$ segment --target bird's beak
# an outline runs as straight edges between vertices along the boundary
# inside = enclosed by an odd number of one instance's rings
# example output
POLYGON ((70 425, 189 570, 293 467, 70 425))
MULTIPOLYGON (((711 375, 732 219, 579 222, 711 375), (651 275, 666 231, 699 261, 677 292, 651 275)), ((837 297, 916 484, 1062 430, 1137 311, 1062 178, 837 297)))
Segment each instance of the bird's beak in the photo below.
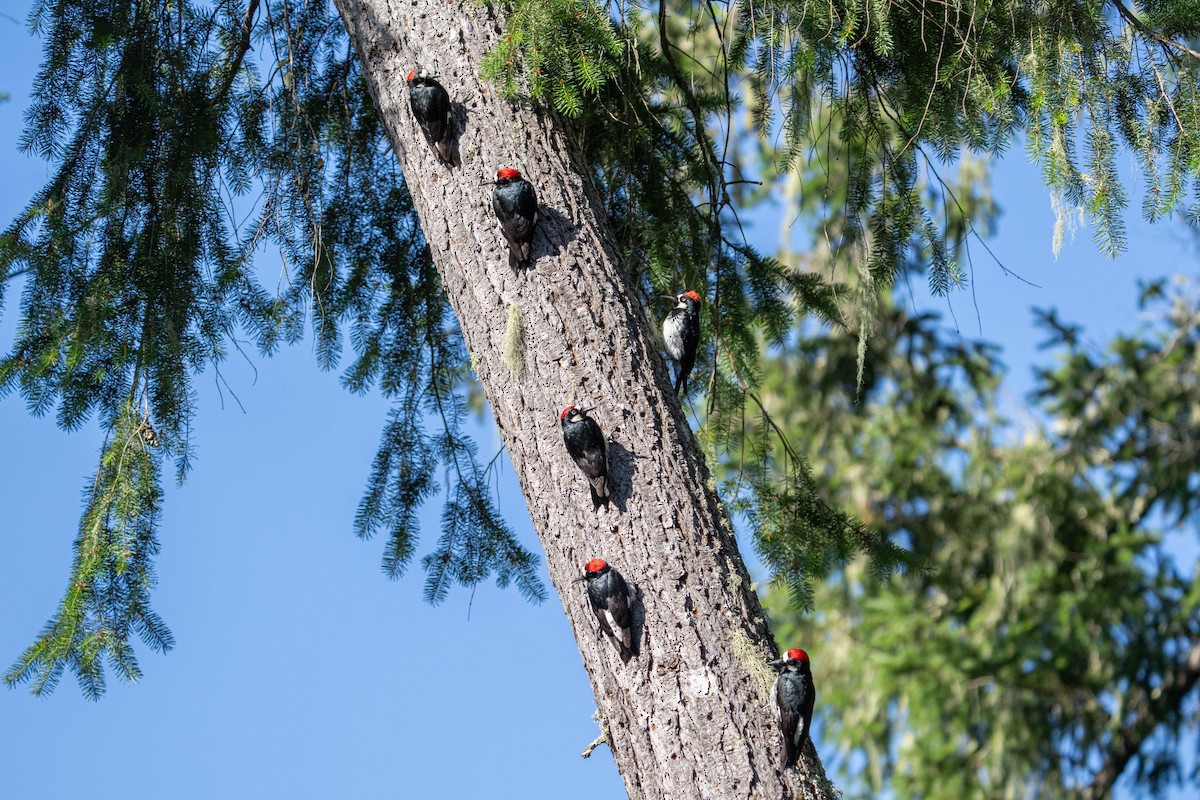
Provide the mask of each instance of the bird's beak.
POLYGON ((677 299, 675 296, 662 295, 661 298, 666 299, 673 301, 677 299))
POLYGON ((580 576, 573 579, 570 583, 576 583, 584 581, 587 579, 587 575, 585 574, 580 576))
POLYGON ((767 665, 774 668, 778 668, 784 665, 787 659, 777 659, 779 660, 769 661, 767 665))

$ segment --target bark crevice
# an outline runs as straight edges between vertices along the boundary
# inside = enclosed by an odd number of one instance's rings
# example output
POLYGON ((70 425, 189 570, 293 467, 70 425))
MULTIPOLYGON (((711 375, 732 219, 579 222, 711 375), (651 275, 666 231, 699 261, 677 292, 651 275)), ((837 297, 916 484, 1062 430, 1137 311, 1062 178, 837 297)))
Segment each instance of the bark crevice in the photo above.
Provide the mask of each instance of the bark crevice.
POLYGON ((806 776, 813 769, 828 787, 818 761, 785 775, 778 768, 781 740, 750 662, 776 657, 765 618, 710 482, 694 437, 674 396, 657 338, 608 232, 597 196, 554 115, 505 101, 478 77, 477 64, 500 33, 501 23, 486 7, 421 0, 337 0, 383 118, 441 276, 545 550, 550 578, 572 626, 618 768, 632 799, 687 800, 694 798, 826 798, 806 776), (641 655, 623 665, 615 647, 601 636, 580 586, 570 582, 591 557, 605 557, 639 590, 635 615, 641 655), (501 163, 515 165, 532 181, 546 212, 539 223, 530 270, 513 274, 484 182, 501 163), (564 448, 556 420, 562 406, 583 401, 613 442, 612 484, 621 502, 594 512, 586 482, 564 448), (466 118, 457 133, 461 167, 445 168, 421 137, 409 110, 405 77, 414 64, 433 67, 466 118), (524 367, 517 375, 505 365, 503 343, 510 305, 520 311, 525 342, 524 367))

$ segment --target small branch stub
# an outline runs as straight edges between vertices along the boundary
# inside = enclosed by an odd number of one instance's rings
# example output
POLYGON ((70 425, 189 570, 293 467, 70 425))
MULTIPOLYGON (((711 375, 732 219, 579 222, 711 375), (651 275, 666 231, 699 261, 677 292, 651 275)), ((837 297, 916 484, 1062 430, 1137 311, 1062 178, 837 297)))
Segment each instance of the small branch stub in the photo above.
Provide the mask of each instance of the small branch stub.
POLYGON ((604 744, 608 744, 608 731, 600 716, 599 709, 593 715, 593 720, 597 723, 600 728, 600 735, 587 746, 581 753, 581 757, 585 759, 589 758, 594 750, 604 744))

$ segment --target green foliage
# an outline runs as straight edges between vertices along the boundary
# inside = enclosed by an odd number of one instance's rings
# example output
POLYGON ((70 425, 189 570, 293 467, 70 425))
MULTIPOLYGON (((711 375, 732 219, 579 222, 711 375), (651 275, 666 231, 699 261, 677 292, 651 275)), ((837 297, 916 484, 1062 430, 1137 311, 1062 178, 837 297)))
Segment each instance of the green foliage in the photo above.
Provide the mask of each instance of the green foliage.
POLYGON ((65 667, 75 672, 91 698, 104 691, 103 656, 128 681, 139 676, 129 637, 132 629, 157 650, 170 647, 170 634, 150 609, 151 558, 157 550, 158 458, 173 456, 179 481, 189 469, 193 377, 205 368, 214 369, 248 337, 264 355, 304 337, 308 319, 322 368, 336 367, 346 333, 355 351, 342 380, 352 392, 378 388, 395 401, 354 527, 362 538, 387 529, 384 571, 397 577, 415 555, 417 509, 440 489, 430 476, 437 465, 448 464, 443 534, 429 567, 438 600, 452 582, 473 586, 493 574, 534 600, 545 596, 529 554, 488 501, 486 472, 478 464, 454 394, 470 375, 466 355, 404 185, 339 17, 327 5, 285 0, 260 13, 259 2, 166 5, 136 0, 57 1, 38 5, 31 21, 47 43, 21 147, 52 162, 52 178, 0 238, 0 292, 18 275, 25 275, 16 343, 0 361, 0 396, 17 390, 35 415, 55 410, 61 427, 75 429, 97 414, 110 439, 86 504, 70 587, 57 614, 6 680, 32 680, 34 692, 50 691, 65 667), (278 292, 265 289, 251 264, 270 245, 278 250, 284 266, 278 292), (138 424, 153 433, 153 459, 132 432, 138 424))
POLYGON ((510 5, 505 36, 483 59, 480 66, 481 75, 499 86, 504 96, 513 99, 524 93, 536 101, 547 102, 566 117, 579 117, 584 111, 585 98, 592 98, 615 77, 627 45, 617 34, 605 8, 586 0, 517 0, 510 5))
MULTIPOLYGON (((709 169, 712 144, 702 119, 705 112, 721 113, 729 100, 723 91, 700 85, 689 87, 686 98, 674 81, 680 67, 667 61, 647 42, 628 39, 633 59, 616 63, 615 77, 573 122, 572 131, 589 164, 622 253, 649 309, 669 310, 662 296, 693 288, 706 300, 702 308, 702 346, 692 384, 708 395, 701 438, 716 458, 738 464, 741 479, 726 483, 721 490, 736 512, 754 520, 755 544, 800 598, 811 593, 812 581, 856 552, 869 551, 881 574, 910 564, 903 551, 865 529, 859 522, 825 504, 801 460, 792 461, 782 474, 757 461, 762 453, 742 451, 732 437, 759 383, 761 345, 785 341, 798 318, 809 315, 832 324, 843 322, 835 287, 814 273, 799 272, 780 261, 763 256, 743 239, 736 208, 727 192, 717 203, 697 201, 713 185, 720 199, 724 180, 709 169), (701 109, 700 127, 688 105, 701 109)), ((770 432, 760 446, 769 447, 770 432)), ((628 25, 641 24, 631 15, 628 25)))
POLYGON ((780 356, 766 392, 776 423, 803 434, 804 452, 837 500, 858 509, 874 527, 934 566, 932 572, 909 572, 886 583, 868 579, 860 561, 817 589, 818 614, 801 618, 777 594, 771 600, 783 642, 823 644, 816 666, 827 740, 837 742, 843 758, 862 760, 866 768, 850 779, 848 795, 941 798, 1106 796, 1110 787, 1100 768, 1128 746, 1135 785, 1154 795, 1179 777, 1179 736, 1194 712, 1197 672, 1188 659, 1200 638, 1200 601, 1193 579, 1164 550, 1164 536, 1196 534, 1200 394, 1194 377, 1200 361, 1200 309, 1193 284, 1170 289, 1160 281, 1144 293, 1156 322, 1136 334, 1116 337, 1102 353, 1081 343, 1078 329, 1043 313, 1059 366, 1041 371, 1035 399, 1047 422, 1028 431, 1015 430, 994 410, 1001 370, 990 348, 943 334, 932 317, 913 317, 886 303, 873 336, 861 404, 854 403, 856 341, 844 334, 807 338, 780 356))
MULTIPOLYGON (((937 234, 923 229, 916 183, 920 165, 929 170, 963 150, 997 155, 1007 150, 1019 132, 1025 133, 1030 154, 1043 166, 1046 184, 1067 206, 1087 211, 1101 250, 1111 254, 1125 249, 1122 211, 1128 200, 1116 173, 1120 144, 1137 154, 1154 202, 1146 217, 1155 218, 1181 211, 1194 218, 1198 208, 1196 151, 1200 129, 1194 122, 1200 112, 1200 60, 1180 42, 1196 34, 1196 17, 1185 14, 1185 2, 1163 3, 1162 26, 1112 20, 1103 3, 1056 2, 1045 4, 992 0, 956 5, 922 3, 877 5, 867 0, 845 0, 823 6, 790 0, 752 4, 738 19, 739 38, 732 45, 733 60, 752 69, 756 79, 752 102, 762 136, 770 135, 777 114, 786 137, 785 159, 790 167, 809 155, 815 129, 814 105, 820 105, 868 154, 852 173, 846 211, 852 234, 875 232, 872 259, 886 263, 889 248, 880 241, 921 238, 936 248, 937 234)), ((935 257, 935 271, 949 263, 935 257)))
POLYGON ((867 555, 873 579, 884 580, 899 568, 907 569, 925 566, 903 548, 848 514, 831 507, 820 491, 806 462, 793 452, 784 457, 781 475, 764 466, 774 464, 768 451, 775 441, 773 422, 763 410, 750 436, 751 450, 747 463, 726 488, 726 493, 734 493, 743 481, 747 490, 733 506, 734 510, 746 512, 758 554, 775 572, 775 579, 789 588, 792 607, 812 611, 816 581, 840 569, 860 554, 867 555))
MULTIPOLYGON (((515 0, 506 33, 481 68, 510 98, 525 94, 565 115, 647 309, 662 295, 693 288, 704 297, 702 349, 692 387, 706 396, 699 439, 730 477, 723 487, 730 505, 756 524, 757 547, 802 601, 826 574, 866 551, 878 576, 928 559, 908 557, 871 515, 861 524, 831 499, 826 471, 789 443, 797 440, 762 396, 771 374, 762 351, 794 347, 808 317, 848 331, 861 390, 869 393, 874 369, 866 355, 886 321, 888 288, 915 263, 927 264, 930 284, 940 294, 964 284, 960 251, 991 211, 985 178, 964 153, 1000 154, 1023 132, 1063 216, 1086 210, 1106 251, 1123 246, 1120 213, 1127 199, 1114 164, 1123 151, 1134 153, 1151 190, 1144 211, 1153 220, 1184 210, 1196 218, 1197 62, 1184 42, 1197 33, 1188 0, 1148 2, 1144 19, 1118 3, 984 1, 960 6, 845 0, 823 5, 787 0, 724 7, 697 3, 603 6, 584 0, 515 0), (813 259, 769 258, 748 243, 740 213, 782 188, 794 211, 813 219, 813 259), (955 158, 963 165, 957 177, 941 177, 955 158)), ((440 540, 425 559, 427 598, 436 603, 453 583, 472 585, 493 575, 533 598, 544 596, 532 563, 488 498, 488 475, 461 426, 471 367, 342 22, 328 5, 300 0, 158 4, 142 0, 52 0, 36 7, 32 22, 47 44, 22 147, 50 161, 53 177, 0 238, 0 293, 24 274, 17 341, 0 363, 0 394, 20 392, 33 414, 53 411, 72 430, 96 414, 116 442, 119 421, 137 406, 182 480, 189 467, 193 378, 250 340, 263 354, 312 334, 322 368, 339 366, 346 337, 353 347, 341 379, 351 392, 377 388, 394 402, 354 525, 361 538, 387 530, 383 570, 398 577, 416 556, 418 508, 440 490, 446 497, 440 540), (266 288, 251 264, 272 247, 284 261, 277 289, 266 288)), ((93 663, 71 644, 38 657, 37 670, 70 667, 100 687, 93 663)), ((117 581, 116 567, 101 561, 97 580, 117 581)), ((127 594, 112 613, 132 613, 127 594)), ((127 629, 111 626, 120 649, 127 629)))
POLYGON ((141 674, 130 640, 133 631, 151 648, 165 652, 175 644, 168 628, 149 607, 149 593, 155 582, 151 559, 159 550, 155 527, 161 496, 156 440, 147 418, 131 403, 124 403, 110 429, 111 438, 102 451, 99 469, 85 495, 85 508, 73 549, 75 554, 68 586, 58 609, 31 646, 21 655, 4 679, 11 683, 30 682, 33 693, 42 694, 53 690, 66 667, 75 673, 85 696, 95 700, 105 691, 104 661, 125 681, 136 681, 141 674))

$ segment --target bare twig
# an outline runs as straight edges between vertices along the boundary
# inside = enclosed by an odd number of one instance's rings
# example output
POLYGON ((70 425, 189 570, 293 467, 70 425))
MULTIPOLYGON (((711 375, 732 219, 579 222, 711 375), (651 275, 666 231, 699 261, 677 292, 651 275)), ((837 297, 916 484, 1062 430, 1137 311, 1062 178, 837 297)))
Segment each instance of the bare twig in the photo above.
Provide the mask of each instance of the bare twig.
POLYGON ((250 50, 254 18, 256 14, 260 0, 251 0, 243 19, 238 43, 232 64, 221 87, 210 101, 210 106, 215 106, 222 102, 230 90, 246 54, 250 50))
POLYGON ((1185 45, 1155 32, 1150 29, 1119 0, 1112 0, 1113 4, 1124 18, 1140 32, 1163 46, 1183 53, 1195 59, 1200 60, 1200 53, 1190 48, 1185 45))

